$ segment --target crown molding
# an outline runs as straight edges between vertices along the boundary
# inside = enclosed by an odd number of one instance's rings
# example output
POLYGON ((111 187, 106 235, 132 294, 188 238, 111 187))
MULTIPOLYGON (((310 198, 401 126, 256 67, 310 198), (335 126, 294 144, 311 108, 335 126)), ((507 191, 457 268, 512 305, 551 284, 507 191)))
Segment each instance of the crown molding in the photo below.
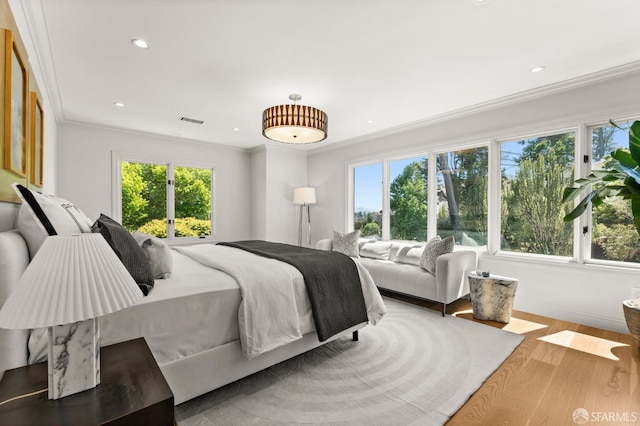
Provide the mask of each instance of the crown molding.
POLYGON ((35 56, 36 61, 30 61, 30 64, 35 74, 40 76, 44 86, 42 89, 46 93, 53 110, 53 114, 57 122, 61 122, 65 120, 62 98, 58 87, 58 82, 47 25, 45 17, 43 0, 16 0, 13 4, 19 5, 19 8, 12 9, 13 15, 20 14, 22 19, 26 24, 26 28, 34 49, 33 56, 35 56))

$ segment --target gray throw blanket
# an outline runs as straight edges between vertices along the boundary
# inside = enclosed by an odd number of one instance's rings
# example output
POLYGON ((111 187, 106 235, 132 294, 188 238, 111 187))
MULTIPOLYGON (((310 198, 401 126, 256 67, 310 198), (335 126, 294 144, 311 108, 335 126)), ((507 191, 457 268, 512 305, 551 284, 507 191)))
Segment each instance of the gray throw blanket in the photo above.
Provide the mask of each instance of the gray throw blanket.
POLYGON ((261 256, 280 260, 297 268, 303 276, 310 301, 319 341, 325 341, 336 334, 360 323, 367 322, 367 313, 357 268, 352 259, 342 253, 305 248, 286 244, 255 240, 223 242, 217 244, 238 248, 261 256))

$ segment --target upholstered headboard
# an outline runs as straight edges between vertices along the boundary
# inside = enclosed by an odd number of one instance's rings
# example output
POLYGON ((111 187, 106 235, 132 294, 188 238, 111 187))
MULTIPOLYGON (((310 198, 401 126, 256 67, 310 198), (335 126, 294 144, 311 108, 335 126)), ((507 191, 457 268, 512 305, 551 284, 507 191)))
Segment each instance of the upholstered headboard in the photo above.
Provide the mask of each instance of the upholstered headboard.
MULTIPOLYGON (((16 286, 22 274, 27 268, 29 261, 29 254, 27 244, 18 231, 14 230, 0 233, 0 308, 16 286)), ((0 329, 0 379, 6 370, 19 367, 27 364, 28 356, 28 330, 14 330, 0 329)))

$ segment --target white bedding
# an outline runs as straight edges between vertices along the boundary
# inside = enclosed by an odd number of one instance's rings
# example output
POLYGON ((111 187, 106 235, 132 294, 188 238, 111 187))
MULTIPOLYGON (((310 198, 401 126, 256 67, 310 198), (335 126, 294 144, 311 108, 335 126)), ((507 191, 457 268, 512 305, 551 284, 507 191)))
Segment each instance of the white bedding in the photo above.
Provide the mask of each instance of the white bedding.
MULTIPOLYGON (((171 278, 156 280, 153 290, 134 306, 100 318, 101 345, 104 346, 143 336, 146 340, 159 365, 207 350, 238 339, 237 311, 240 304, 240 292, 236 281, 226 273, 209 268, 173 250, 173 273, 171 278)), ((29 364, 46 360, 46 333, 33 331, 29 340, 29 364)))
MULTIPOLYGON (((255 255, 238 249, 210 244, 199 244, 186 247, 176 247, 172 250, 174 269, 170 279, 155 280, 154 289, 136 305, 100 318, 101 345, 105 346, 138 337, 145 337, 159 365, 185 357, 240 339, 245 357, 249 359, 302 337, 302 335, 315 330, 310 303, 301 273, 289 264, 255 255), (274 297, 274 286, 278 289, 279 297, 274 297), (274 284, 269 287, 264 284, 269 280, 274 284)), ((386 312, 384 303, 368 272, 356 262, 360 276, 369 322, 374 326, 386 312)), ((34 330, 29 340, 29 363, 46 360, 46 332, 34 330)))
MULTIPOLYGON (((255 255, 241 249, 216 245, 199 245, 187 247, 177 247, 178 251, 207 266, 224 271, 235 278, 240 287, 242 297, 238 317, 241 344, 244 356, 249 359, 299 339, 307 332, 315 330, 312 317, 311 305, 302 275, 298 269, 286 263, 273 259, 255 255)), ((368 272, 363 268, 358 267, 369 321, 374 326, 386 312, 383 301, 368 272)))

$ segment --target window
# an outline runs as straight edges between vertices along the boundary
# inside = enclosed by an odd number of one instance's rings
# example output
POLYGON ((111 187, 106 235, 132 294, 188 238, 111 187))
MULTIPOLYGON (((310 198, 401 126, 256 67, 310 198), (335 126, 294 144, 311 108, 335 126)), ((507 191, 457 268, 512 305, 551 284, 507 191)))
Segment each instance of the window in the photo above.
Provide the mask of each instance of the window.
POLYGON ((376 163, 372 164, 359 166, 353 168, 353 222, 354 230, 360 230, 362 236, 381 238, 382 234, 383 187, 383 168, 382 163, 376 163))
MULTIPOLYGON (((593 259, 629 262, 640 262, 640 244, 634 224, 630 201, 616 197, 605 199, 603 204, 592 209, 591 258, 593 259)), ((618 148, 628 148, 628 132, 631 122, 617 124, 622 128, 620 129, 610 125, 596 127, 591 129, 591 169, 612 169, 610 152, 618 148)))
POLYGON ((562 256, 573 256, 573 223, 564 222, 563 218, 571 209, 562 203, 562 195, 565 186, 570 186, 573 181, 575 132, 564 133, 500 143, 501 173, 501 249, 507 251, 562 256))
POLYGON ((390 233, 391 239, 427 241, 427 207, 428 185, 428 162, 425 156, 390 161, 390 233))
POLYGON ((161 238, 197 237, 202 238, 212 235, 212 222, 213 168, 205 168, 146 162, 120 161, 120 184, 121 218, 123 226, 131 231, 137 230, 161 238))
POLYGON ((436 158, 437 170, 436 180, 438 205, 437 218, 437 233, 443 238, 453 235, 457 244, 465 246, 483 246, 487 244, 488 174, 488 147, 438 153, 436 158))

